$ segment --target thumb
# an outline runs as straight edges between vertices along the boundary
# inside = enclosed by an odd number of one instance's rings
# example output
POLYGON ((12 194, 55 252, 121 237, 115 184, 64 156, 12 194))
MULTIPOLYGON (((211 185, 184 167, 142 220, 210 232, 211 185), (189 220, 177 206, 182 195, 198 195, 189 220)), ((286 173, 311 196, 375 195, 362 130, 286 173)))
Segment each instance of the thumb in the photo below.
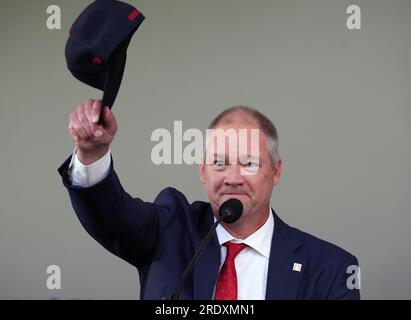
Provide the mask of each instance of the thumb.
POLYGON ((103 116, 104 126, 107 131, 111 134, 114 135, 114 134, 116 130, 116 120, 114 115, 111 111, 108 106, 105 106, 103 110, 103 116))

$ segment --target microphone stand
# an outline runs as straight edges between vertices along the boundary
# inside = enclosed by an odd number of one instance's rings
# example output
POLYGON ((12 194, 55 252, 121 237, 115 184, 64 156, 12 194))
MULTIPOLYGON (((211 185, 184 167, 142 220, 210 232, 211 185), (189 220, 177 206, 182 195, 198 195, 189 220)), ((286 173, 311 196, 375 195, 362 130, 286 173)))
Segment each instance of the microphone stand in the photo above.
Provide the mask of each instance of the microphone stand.
POLYGON ((192 259, 185 269, 184 271, 181 279, 173 294, 171 295, 170 300, 181 300, 186 279, 191 272, 200 255, 201 255, 204 250, 212 237, 215 230, 220 222, 226 218, 227 214, 224 214, 220 216, 219 217, 210 230, 204 239, 201 245, 192 259))

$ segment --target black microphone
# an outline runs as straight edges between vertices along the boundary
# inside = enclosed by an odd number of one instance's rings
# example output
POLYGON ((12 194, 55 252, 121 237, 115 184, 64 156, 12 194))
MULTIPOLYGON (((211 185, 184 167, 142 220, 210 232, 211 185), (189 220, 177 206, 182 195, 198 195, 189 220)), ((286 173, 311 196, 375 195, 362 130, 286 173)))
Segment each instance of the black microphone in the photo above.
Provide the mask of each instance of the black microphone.
POLYGON ((243 207, 242 202, 235 198, 231 198, 226 201, 220 206, 219 213, 219 217, 222 218, 222 221, 229 224, 234 222, 238 220, 241 216, 243 211, 243 207))
POLYGON ((238 199, 232 198, 226 201, 220 206, 219 213, 219 217, 210 230, 204 239, 202 243, 190 262, 187 266, 184 271, 180 282, 171 296, 170 300, 181 300, 186 279, 191 272, 200 255, 201 255, 204 250, 212 237, 213 234, 219 223, 222 221, 226 223, 233 223, 238 220, 241 216, 243 211, 243 205, 238 199))

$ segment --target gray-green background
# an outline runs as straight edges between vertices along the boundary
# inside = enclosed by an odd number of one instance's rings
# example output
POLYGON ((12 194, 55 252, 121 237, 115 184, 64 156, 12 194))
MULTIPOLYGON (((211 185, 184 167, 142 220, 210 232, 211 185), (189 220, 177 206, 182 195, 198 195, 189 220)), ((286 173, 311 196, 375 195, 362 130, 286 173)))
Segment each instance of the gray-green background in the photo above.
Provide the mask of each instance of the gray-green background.
MULTIPOLYGON (((116 169, 126 190, 150 202, 163 187, 173 186, 184 192, 190 201, 206 199, 195 165, 154 166, 150 159, 152 131, 158 128, 172 129, 173 120, 183 120, 183 129, 194 128, 203 129, 220 110, 235 104, 247 104, 258 108, 272 119, 278 128, 283 168, 282 180, 272 195, 272 206, 287 223, 344 247, 358 257, 362 268, 362 297, 366 299, 411 298, 411 193, 411 40, 411 1, 407 0, 309 0, 253 0, 143 0, 131 2, 148 17, 135 35, 128 51, 128 62, 121 90, 113 110, 117 117, 119 130, 112 148, 116 169), (349 31, 346 27, 346 6, 355 3, 362 8, 362 31, 349 31)), ((69 113, 89 96, 99 98, 100 92, 80 83, 71 76, 65 66, 64 50, 68 27, 90 1, 4 1, 0 1, 0 178, 0 299, 135 299, 139 297, 138 275, 134 268, 106 251, 83 231, 72 209, 56 169, 73 150, 73 144, 67 130, 69 113), (62 11, 62 29, 51 31, 46 28, 46 7, 51 4, 58 4, 62 11), (62 272, 62 290, 49 291, 46 286, 46 266, 58 264, 62 272)))

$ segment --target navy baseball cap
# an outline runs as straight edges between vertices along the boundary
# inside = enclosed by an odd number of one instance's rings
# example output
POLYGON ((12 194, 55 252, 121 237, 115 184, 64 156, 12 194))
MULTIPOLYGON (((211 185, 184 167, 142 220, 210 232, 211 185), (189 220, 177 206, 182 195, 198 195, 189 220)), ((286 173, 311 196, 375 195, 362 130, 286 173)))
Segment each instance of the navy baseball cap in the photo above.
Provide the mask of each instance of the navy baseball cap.
POLYGON ((106 106, 112 107, 120 87, 126 63, 126 52, 133 35, 145 18, 142 13, 132 6, 126 3, 114 0, 96 0, 84 9, 72 25, 69 31, 70 35, 67 41, 65 49, 65 54, 68 68, 75 78, 93 87, 103 91, 102 108, 106 106))

